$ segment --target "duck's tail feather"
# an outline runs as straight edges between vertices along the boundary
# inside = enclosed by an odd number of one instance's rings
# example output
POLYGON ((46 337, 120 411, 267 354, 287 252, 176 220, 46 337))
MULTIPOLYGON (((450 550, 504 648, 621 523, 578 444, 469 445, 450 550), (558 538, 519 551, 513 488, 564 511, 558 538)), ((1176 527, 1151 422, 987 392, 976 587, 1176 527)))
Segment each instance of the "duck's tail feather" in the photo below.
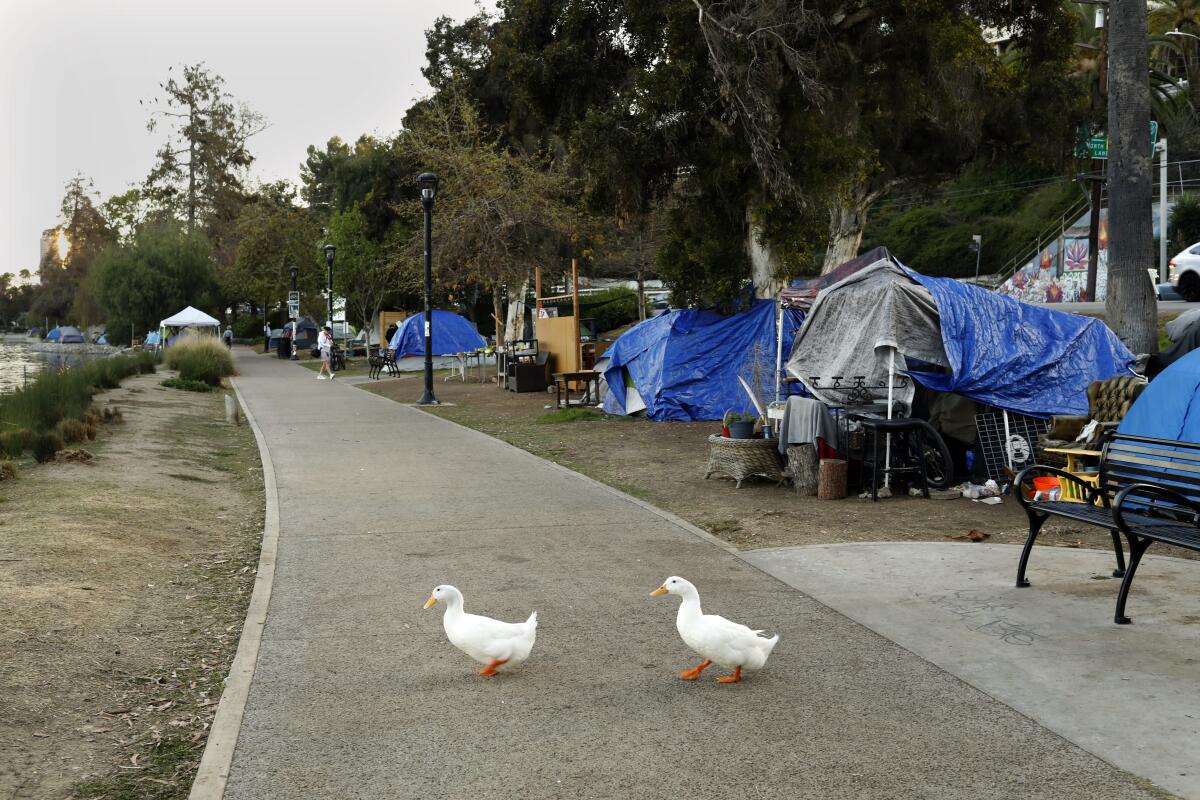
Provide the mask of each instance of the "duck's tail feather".
POLYGON ((535 610, 527 620, 525 624, 531 630, 536 630, 537 626, 537 613, 535 610))
POLYGON ((760 648, 763 650, 764 658, 770 655, 780 638, 778 634, 768 639, 764 637, 760 637, 760 648))

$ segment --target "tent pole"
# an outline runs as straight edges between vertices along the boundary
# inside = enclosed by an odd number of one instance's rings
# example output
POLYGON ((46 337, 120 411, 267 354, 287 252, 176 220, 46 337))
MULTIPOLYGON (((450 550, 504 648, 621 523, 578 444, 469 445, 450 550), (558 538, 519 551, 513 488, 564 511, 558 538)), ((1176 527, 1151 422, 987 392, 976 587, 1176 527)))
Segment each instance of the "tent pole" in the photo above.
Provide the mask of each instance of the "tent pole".
POLYGON ((1012 459, 1011 436, 1008 411, 1004 410, 1003 413, 1005 439, 1004 447, 1006 463, 1010 470, 1012 467, 1012 459))
POLYGON ((777 331, 777 342, 775 372, 775 402, 781 401, 782 372, 782 348, 784 316, 784 310, 781 302, 776 304, 777 321, 776 319, 777 331))
MULTIPOLYGON (((894 382, 895 372, 895 356, 896 348, 892 346, 889 350, 889 364, 887 401, 888 405, 887 412, 887 419, 891 420, 893 416, 894 382)), ((890 466, 891 444, 891 435, 889 432, 886 437, 885 458, 884 487, 890 489, 890 466)))

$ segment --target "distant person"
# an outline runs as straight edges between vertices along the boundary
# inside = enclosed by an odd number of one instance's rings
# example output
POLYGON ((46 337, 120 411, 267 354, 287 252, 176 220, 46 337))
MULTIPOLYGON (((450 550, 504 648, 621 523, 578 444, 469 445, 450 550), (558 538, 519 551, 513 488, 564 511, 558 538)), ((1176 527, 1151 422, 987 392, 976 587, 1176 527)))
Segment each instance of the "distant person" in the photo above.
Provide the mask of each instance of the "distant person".
POLYGON ((263 330, 264 336, 264 353, 269 353, 270 349, 271 328, 268 322, 264 322, 263 330))
POLYGON ((322 363, 317 376, 317 380, 325 380, 326 371, 330 380, 335 377, 331 367, 331 359, 333 340, 332 331, 329 326, 325 326, 320 332, 317 339, 317 345, 322 363))
POLYGON ((223 336, 223 340, 227 348, 231 349, 233 342, 233 332, 230 326, 227 325, 224 331, 223 336))
POLYGON ((398 325, 394 322, 389 325, 385 333, 383 340, 380 341, 379 346, 381 354, 385 349, 390 349, 392 340, 398 329, 398 325))

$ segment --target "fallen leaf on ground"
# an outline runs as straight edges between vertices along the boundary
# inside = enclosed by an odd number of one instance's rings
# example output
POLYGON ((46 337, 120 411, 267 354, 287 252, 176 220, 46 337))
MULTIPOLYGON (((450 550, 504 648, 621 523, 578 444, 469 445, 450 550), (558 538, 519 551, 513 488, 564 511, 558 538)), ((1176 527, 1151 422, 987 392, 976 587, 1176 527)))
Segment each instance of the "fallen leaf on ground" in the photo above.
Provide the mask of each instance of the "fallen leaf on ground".
POLYGON ((981 542, 991 537, 990 534, 977 530, 972 529, 966 533, 956 536, 946 535, 946 538, 954 540, 960 540, 976 542, 981 542))

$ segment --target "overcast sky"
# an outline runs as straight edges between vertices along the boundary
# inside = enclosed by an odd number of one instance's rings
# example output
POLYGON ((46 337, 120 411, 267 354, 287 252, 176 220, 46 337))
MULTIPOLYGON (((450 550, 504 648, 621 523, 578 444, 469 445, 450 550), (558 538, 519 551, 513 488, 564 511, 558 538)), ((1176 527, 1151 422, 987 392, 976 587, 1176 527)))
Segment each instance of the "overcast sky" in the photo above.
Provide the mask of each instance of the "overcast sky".
POLYGON ((146 113, 138 101, 156 96, 170 66, 200 61, 225 78, 228 91, 266 117, 271 127, 251 140, 254 178, 297 180, 306 147, 337 135, 351 141, 363 132, 394 132, 411 102, 429 91, 419 70, 424 63, 424 32, 440 14, 460 20, 474 12, 475 0, 179 0, 0 0, 0 225, 0 273, 37 268, 40 232, 56 224, 64 185, 78 170, 93 179, 102 199, 125 190, 146 176, 162 136, 145 131, 146 113))

